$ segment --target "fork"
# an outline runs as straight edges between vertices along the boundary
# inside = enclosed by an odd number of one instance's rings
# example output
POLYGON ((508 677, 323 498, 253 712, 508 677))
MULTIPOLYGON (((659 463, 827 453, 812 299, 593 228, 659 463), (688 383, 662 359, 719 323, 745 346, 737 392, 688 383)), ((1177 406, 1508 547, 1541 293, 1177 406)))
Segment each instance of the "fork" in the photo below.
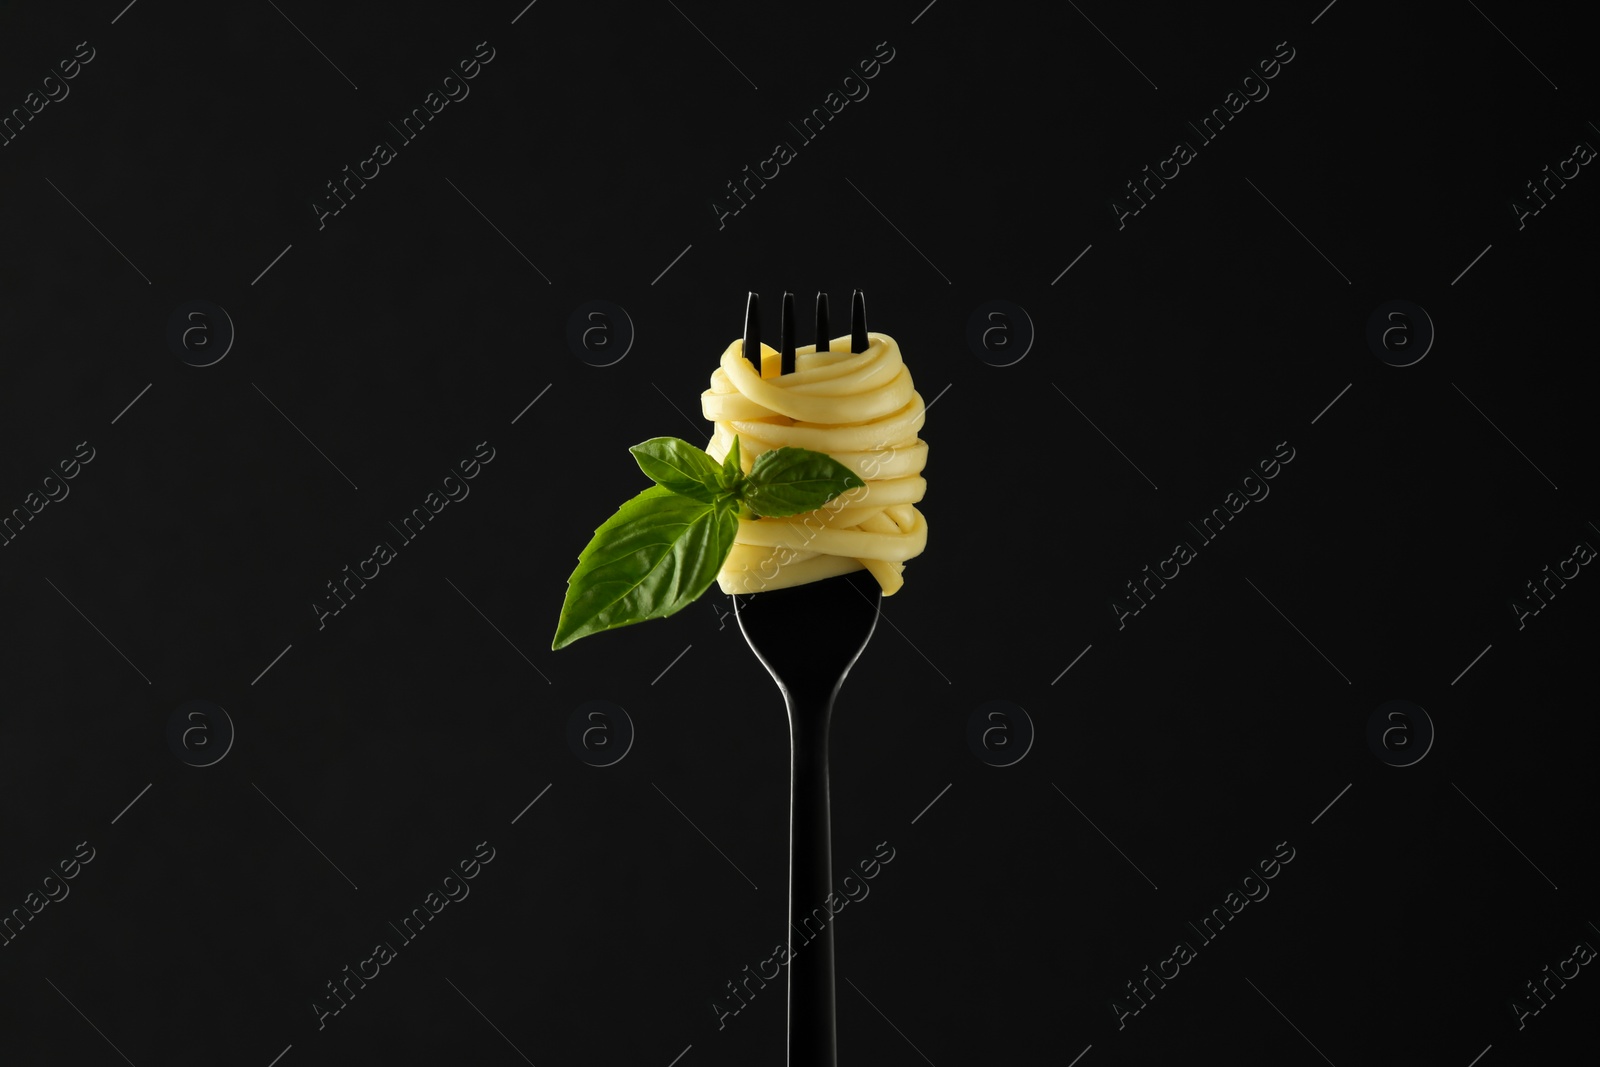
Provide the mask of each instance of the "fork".
MULTIPOLYGON (((828 758, 828 734, 835 702, 847 674, 865 648, 877 625, 881 592, 876 579, 865 568, 813 583, 732 597, 738 624, 749 646, 777 684, 785 700, 791 735, 788 1009, 788 1067, 837 1067, 837 1040, 833 916, 826 904, 832 891, 828 758), (820 932, 805 941, 804 924, 820 916, 820 932)), ((780 346, 782 373, 794 372, 793 299, 785 292, 781 311, 780 346)), ((857 289, 852 296, 851 352, 867 349, 863 294, 857 289)), ((749 294, 743 353, 760 353, 758 297, 749 294)), ((826 294, 817 294, 817 351, 829 346, 826 294)))

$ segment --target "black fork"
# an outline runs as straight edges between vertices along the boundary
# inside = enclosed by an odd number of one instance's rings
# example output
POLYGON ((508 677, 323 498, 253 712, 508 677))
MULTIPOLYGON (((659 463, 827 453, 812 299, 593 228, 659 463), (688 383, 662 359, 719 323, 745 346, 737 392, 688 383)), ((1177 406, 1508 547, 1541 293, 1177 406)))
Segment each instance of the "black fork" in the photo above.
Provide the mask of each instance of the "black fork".
MULTIPOLYGON (((785 701, 791 730, 791 766, 788 1003, 788 1067, 837 1067, 836 990, 832 914, 827 902, 832 893, 828 739, 834 704, 846 676, 869 642, 879 618, 880 586, 870 572, 865 569, 795 587, 732 597, 739 627, 753 652, 776 682, 785 701)), ((780 332, 785 374, 793 371, 792 297, 785 292, 780 332)), ((858 289, 852 299, 852 352, 866 351, 864 297, 858 289)), ((757 297, 752 292, 747 305, 745 353, 759 352, 757 297)), ((823 351, 828 344, 826 294, 818 294, 817 347, 823 351)))
MULTIPOLYGON (((780 308, 780 374, 794 373, 795 368, 795 311, 792 293, 784 291, 780 308)), ((748 293, 742 354, 759 373, 761 368, 759 297, 754 291, 748 293)), ((850 353, 866 352, 868 341, 865 320, 864 294, 858 289, 852 292, 850 353)), ((816 299, 815 326, 815 350, 819 352, 831 350, 827 293, 818 292, 816 299)))

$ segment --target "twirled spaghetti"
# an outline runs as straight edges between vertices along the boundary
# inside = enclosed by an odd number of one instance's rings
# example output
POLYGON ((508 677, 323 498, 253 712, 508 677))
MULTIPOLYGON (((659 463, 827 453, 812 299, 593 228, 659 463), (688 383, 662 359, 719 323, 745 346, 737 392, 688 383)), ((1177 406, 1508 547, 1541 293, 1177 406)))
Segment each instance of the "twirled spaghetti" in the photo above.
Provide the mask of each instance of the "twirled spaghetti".
POLYGON ((808 583, 866 567, 878 581, 885 597, 902 586, 904 562, 925 550, 926 519, 914 505, 924 497, 927 445, 917 436, 924 423, 924 406, 893 338, 871 332, 865 352, 849 354, 847 336, 820 353, 812 345, 796 351, 794 373, 779 375, 779 352, 763 344, 760 374, 743 356, 743 343, 737 339, 727 347, 702 399, 702 413, 716 425, 706 453, 722 462, 737 434, 745 472, 762 452, 780 447, 799 447, 827 453, 857 474, 866 484, 837 497, 819 510, 782 518, 741 519, 734 546, 718 575, 718 585, 726 593, 749 593, 808 583))

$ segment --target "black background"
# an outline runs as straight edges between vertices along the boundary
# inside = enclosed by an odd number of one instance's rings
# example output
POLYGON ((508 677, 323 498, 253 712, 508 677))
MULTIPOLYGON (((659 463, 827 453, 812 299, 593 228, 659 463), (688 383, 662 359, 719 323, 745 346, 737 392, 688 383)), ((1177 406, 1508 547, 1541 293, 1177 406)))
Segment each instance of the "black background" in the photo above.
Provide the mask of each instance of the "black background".
POLYGON ((1599 532, 1591 472, 1595 179, 1587 166, 1519 230, 1511 199, 1596 130, 1590 44, 1560 5, 1278 5, 732 4, 393 5, 7 4, 0 27, 0 107, 9 112, 85 39, 96 56, 0 155, 0 507, 10 512, 85 440, 95 459, 0 552, 5 697, 0 762, 0 910, 16 909, 83 840, 96 858, 0 951, 0 1047, 8 1064, 602 1063, 781 1064, 785 1021, 780 983, 719 1024, 710 1002, 784 936, 787 737, 780 698, 713 592, 677 616, 548 651, 567 575, 591 529, 644 483, 625 448, 650 435, 708 436, 696 399, 756 289, 774 342, 778 293, 866 290, 869 325, 896 337, 927 403, 929 541, 844 690, 832 741, 835 868, 890 845, 896 856, 838 920, 840 1059, 849 1064, 1157 1063, 1201 1053, 1276 1063, 1542 1063, 1597 1036, 1590 967, 1519 1028, 1510 1001, 1600 930, 1594 902, 1593 583, 1587 567, 1520 630, 1509 600, 1599 532), (484 440, 496 455, 460 500, 321 630, 311 603, 484 440), (1281 841, 1295 850, 1270 889, 1121 1029, 1111 1003, 1281 841), (1295 58, 1122 230, 1109 202, 1284 40, 1295 58), (1109 603, 1283 441, 1296 458, 1122 630, 1109 603), (483 840, 494 862, 323 1029, 311 1004, 483 840), (895 58, 723 229, 709 204, 885 40, 895 58), (495 58, 323 229, 310 204, 484 40, 495 58), (1438 734, 1422 763, 1387 767, 1366 744, 1368 716, 1391 698, 1425 707, 1438 734), (995 698, 1025 707, 1038 736, 1020 764, 990 768, 966 746, 968 716, 995 698), (565 742, 572 710, 596 698, 627 708, 638 736, 614 767, 585 766, 565 742), (1365 342, 1368 315, 1394 298, 1425 307, 1438 338, 1420 364, 1390 367, 1365 342), (990 298, 1026 307, 1038 336, 1022 362, 996 368, 967 347, 968 317, 990 298), (565 343, 569 315, 592 298, 624 306, 638 336, 620 363, 591 367, 565 343), (238 337, 221 363, 190 367, 165 342, 173 309, 198 298, 226 308, 238 337), (220 763, 190 767, 166 743, 169 716, 195 698, 226 707, 238 736, 220 763))

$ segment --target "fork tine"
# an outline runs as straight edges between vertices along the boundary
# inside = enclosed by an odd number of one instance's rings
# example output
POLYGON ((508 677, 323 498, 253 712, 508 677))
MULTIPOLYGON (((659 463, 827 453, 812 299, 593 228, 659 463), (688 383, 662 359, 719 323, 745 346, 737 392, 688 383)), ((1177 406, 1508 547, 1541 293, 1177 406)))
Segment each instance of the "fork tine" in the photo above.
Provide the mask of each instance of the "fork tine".
POLYGON ((780 308, 780 374, 794 373, 795 368, 795 311, 793 293, 784 291, 780 308))
POLYGON ((815 342, 814 351, 819 352, 831 351, 831 345, 828 306, 828 295, 824 292, 818 292, 816 300, 815 325, 815 342))
POLYGON ((869 343, 866 329, 864 295, 861 290, 855 289, 852 294, 851 317, 851 353, 860 353, 866 351, 869 343))
POLYGON ((757 294, 752 291, 748 294, 742 354, 760 374, 761 365, 759 299, 757 294))

